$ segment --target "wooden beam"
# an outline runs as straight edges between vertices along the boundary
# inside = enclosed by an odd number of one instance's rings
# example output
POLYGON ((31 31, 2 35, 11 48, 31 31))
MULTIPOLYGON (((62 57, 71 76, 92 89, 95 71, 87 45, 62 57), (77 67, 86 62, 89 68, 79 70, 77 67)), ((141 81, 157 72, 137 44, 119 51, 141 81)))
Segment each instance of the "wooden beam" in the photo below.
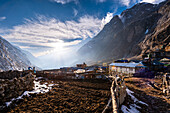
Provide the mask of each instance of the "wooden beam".
POLYGON ((103 113, 105 113, 107 109, 108 109, 112 99, 111 97, 108 102, 108 103, 105 108, 102 112, 103 113))

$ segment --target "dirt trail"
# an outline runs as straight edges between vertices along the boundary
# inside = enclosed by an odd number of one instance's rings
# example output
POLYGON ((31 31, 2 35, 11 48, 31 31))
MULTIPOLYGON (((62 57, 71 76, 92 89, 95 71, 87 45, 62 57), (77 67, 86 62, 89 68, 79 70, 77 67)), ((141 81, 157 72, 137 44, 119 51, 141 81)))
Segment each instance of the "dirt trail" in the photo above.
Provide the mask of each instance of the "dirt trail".
MULTIPOLYGON (((144 113, 148 112, 153 113, 170 113, 170 99, 169 97, 164 95, 161 90, 154 86, 153 84, 157 84, 155 85, 161 88, 162 81, 159 79, 154 79, 142 78, 138 78, 132 77, 134 78, 125 78, 126 84, 126 85, 130 90, 134 92, 133 94, 137 99, 142 101, 148 104, 148 106, 140 104, 142 105, 139 106, 143 109, 137 109, 141 112, 144 113)), ((128 95, 126 102, 124 104, 128 106, 128 102, 131 103, 132 103, 132 101, 130 97, 128 95)))

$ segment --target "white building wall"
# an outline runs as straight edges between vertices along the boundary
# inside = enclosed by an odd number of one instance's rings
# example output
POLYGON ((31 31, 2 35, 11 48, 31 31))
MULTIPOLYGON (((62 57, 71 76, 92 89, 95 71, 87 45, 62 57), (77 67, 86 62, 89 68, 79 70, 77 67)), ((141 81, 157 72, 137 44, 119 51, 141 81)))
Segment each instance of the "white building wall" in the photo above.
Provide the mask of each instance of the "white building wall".
POLYGON ((129 74, 129 68, 127 68, 127 74, 129 74))
POLYGON ((109 71, 121 72, 127 74, 131 73, 135 73, 136 72, 135 68, 125 67, 109 67, 112 69, 109 71))

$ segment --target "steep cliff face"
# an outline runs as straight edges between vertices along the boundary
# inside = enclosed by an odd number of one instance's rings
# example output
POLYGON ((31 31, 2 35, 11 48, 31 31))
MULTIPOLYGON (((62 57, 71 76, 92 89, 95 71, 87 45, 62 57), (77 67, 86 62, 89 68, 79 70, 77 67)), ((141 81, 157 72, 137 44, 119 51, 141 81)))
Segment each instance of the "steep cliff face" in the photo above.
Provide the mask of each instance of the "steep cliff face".
POLYGON ((29 60, 28 61, 26 54, 25 54, 20 50, 12 45, 7 41, 1 37, 0 38, 0 70, 5 70, 3 71, 10 70, 16 70, 27 69, 29 65, 30 66, 31 64, 29 60))
MULTIPOLYGON (((163 4, 164 3, 160 4, 163 6, 161 7, 157 10, 157 13, 162 16, 160 16, 160 17, 155 24, 154 23, 153 30, 151 32, 146 35, 144 40, 140 42, 139 46, 141 47, 142 51, 142 53, 150 51, 157 51, 155 50, 162 48, 160 47, 164 45, 164 49, 165 48, 170 46, 170 1, 167 1, 167 2, 163 4)), ((170 51, 170 50, 166 50, 166 51, 170 51)))
POLYGON ((111 21, 107 24, 99 34, 86 44, 82 47, 80 48, 78 52, 81 57, 82 55, 83 60, 88 62, 93 61, 106 61, 114 59, 126 58, 130 58, 136 56, 138 56, 149 50, 153 50, 156 48, 155 43, 157 44, 161 42, 162 43, 169 43, 169 23, 170 25, 169 19, 170 13, 169 15, 170 10, 169 3, 170 5, 170 0, 166 1, 157 5, 146 3, 141 3, 134 6, 133 7, 122 12, 120 16, 114 16, 111 21))

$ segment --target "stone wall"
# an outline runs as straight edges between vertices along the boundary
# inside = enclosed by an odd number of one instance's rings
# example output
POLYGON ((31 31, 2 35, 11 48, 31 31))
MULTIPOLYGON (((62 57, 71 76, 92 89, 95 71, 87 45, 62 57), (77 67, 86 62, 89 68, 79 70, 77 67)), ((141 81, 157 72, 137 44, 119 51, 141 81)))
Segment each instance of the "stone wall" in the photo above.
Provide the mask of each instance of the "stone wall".
POLYGON ((25 70, 27 71, 21 71, 13 70, 15 71, 9 70, 11 71, 1 72, 0 73, 0 79, 10 79, 22 77, 30 73, 28 72, 30 71, 25 70))
POLYGON ((22 95, 23 92, 29 90, 33 90, 34 84, 34 78, 32 74, 31 73, 24 76, 25 77, 20 77, 16 78, 16 77, 12 79, 0 79, 0 106, 6 102, 10 101, 12 98, 16 98, 21 95, 22 95))

